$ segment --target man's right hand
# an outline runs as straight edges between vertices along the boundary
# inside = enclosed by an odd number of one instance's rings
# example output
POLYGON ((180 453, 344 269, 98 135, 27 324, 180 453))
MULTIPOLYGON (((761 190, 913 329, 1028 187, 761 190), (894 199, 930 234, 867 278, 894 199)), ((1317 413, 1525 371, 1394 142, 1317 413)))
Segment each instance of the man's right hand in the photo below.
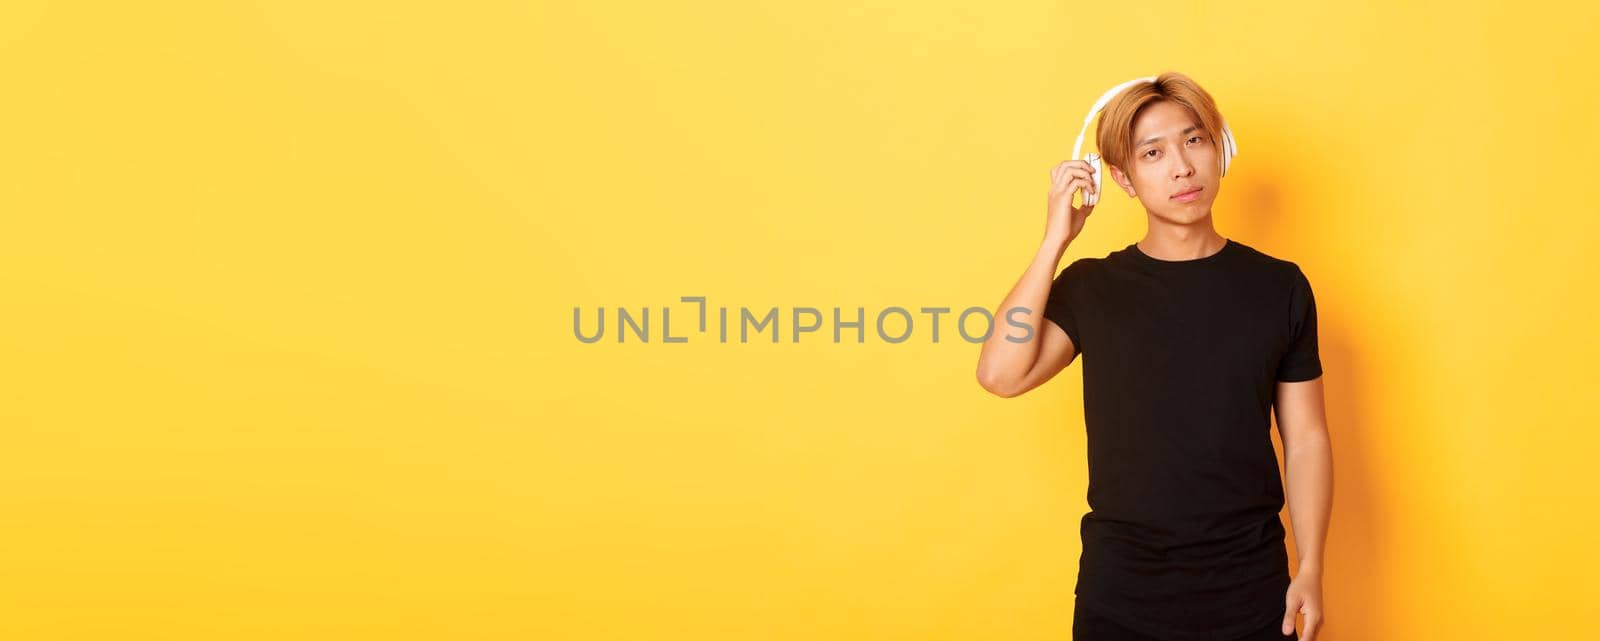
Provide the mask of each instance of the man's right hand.
POLYGON ((1051 172, 1052 183, 1048 195, 1048 210, 1046 238, 1058 240, 1069 244, 1080 232, 1095 205, 1073 206, 1073 196, 1081 190, 1084 194, 1099 193, 1095 190, 1092 175, 1094 167, 1084 160, 1067 160, 1057 165, 1051 172))

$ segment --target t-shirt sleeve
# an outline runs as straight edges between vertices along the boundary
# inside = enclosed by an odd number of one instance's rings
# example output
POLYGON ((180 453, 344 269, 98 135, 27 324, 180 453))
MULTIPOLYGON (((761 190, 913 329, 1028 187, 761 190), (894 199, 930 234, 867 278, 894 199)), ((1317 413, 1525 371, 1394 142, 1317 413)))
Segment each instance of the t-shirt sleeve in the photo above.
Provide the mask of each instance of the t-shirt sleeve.
POLYGON ((1053 283, 1045 306, 1044 317, 1058 326, 1068 335, 1078 353, 1082 353, 1084 349, 1074 311, 1076 296, 1081 290, 1080 284, 1082 271, 1081 262, 1075 261, 1058 274, 1053 283))
POLYGON ((1318 345, 1317 316, 1314 295, 1309 281, 1301 270, 1297 267, 1295 272, 1289 307, 1289 346, 1279 365, 1277 380, 1284 382, 1295 382, 1315 379, 1322 374, 1318 345))

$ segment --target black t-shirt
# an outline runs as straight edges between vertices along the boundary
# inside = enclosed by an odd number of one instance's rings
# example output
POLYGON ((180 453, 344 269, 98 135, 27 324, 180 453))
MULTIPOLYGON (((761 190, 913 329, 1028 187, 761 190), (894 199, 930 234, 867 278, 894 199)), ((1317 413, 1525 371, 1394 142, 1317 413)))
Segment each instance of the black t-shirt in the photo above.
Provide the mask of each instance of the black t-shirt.
POLYGON ((1088 463, 1088 511, 1081 520, 1082 552, 1076 591, 1079 602, 1134 630, 1173 640, 1210 641, 1235 638, 1282 620, 1289 579, 1284 527, 1278 516, 1284 504, 1282 480, 1269 430, 1277 382, 1310 380, 1321 375, 1314 300, 1309 281, 1297 265, 1229 239, 1221 250, 1204 258, 1170 261, 1147 256, 1134 244, 1100 258, 1082 257, 1064 268, 1053 283, 1044 315, 1068 333, 1081 355, 1088 463))

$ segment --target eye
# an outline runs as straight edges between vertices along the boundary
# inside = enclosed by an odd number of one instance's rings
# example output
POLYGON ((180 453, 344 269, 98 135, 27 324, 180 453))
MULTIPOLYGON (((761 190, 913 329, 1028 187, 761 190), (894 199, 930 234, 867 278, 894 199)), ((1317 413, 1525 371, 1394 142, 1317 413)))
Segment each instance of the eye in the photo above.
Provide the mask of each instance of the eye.
POLYGON ((1157 150, 1153 149, 1147 151, 1144 155, 1144 157, 1148 158, 1152 157, 1152 154, 1156 153, 1157 150))
POLYGON ((1197 135, 1193 137, 1189 140, 1193 141, 1200 140, 1202 139, 1202 137, 1197 135))

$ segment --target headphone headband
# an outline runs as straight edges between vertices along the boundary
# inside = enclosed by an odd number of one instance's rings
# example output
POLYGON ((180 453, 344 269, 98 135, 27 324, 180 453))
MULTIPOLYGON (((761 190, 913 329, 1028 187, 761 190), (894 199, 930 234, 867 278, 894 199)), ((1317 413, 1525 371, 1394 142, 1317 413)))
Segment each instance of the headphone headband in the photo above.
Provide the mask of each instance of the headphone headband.
POLYGON ((1105 92, 1096 102, 1089 112, 1085 119, 1075 142, 1072 155, 1073 160, 1083 158, 1080 154, 1085 134, 1089 125, 1100 111, 1114 96, 1127 87, 1143 82, 1153 82, 1157 78, 1153 76, 1147 76, 1122 83, 1105 92))

